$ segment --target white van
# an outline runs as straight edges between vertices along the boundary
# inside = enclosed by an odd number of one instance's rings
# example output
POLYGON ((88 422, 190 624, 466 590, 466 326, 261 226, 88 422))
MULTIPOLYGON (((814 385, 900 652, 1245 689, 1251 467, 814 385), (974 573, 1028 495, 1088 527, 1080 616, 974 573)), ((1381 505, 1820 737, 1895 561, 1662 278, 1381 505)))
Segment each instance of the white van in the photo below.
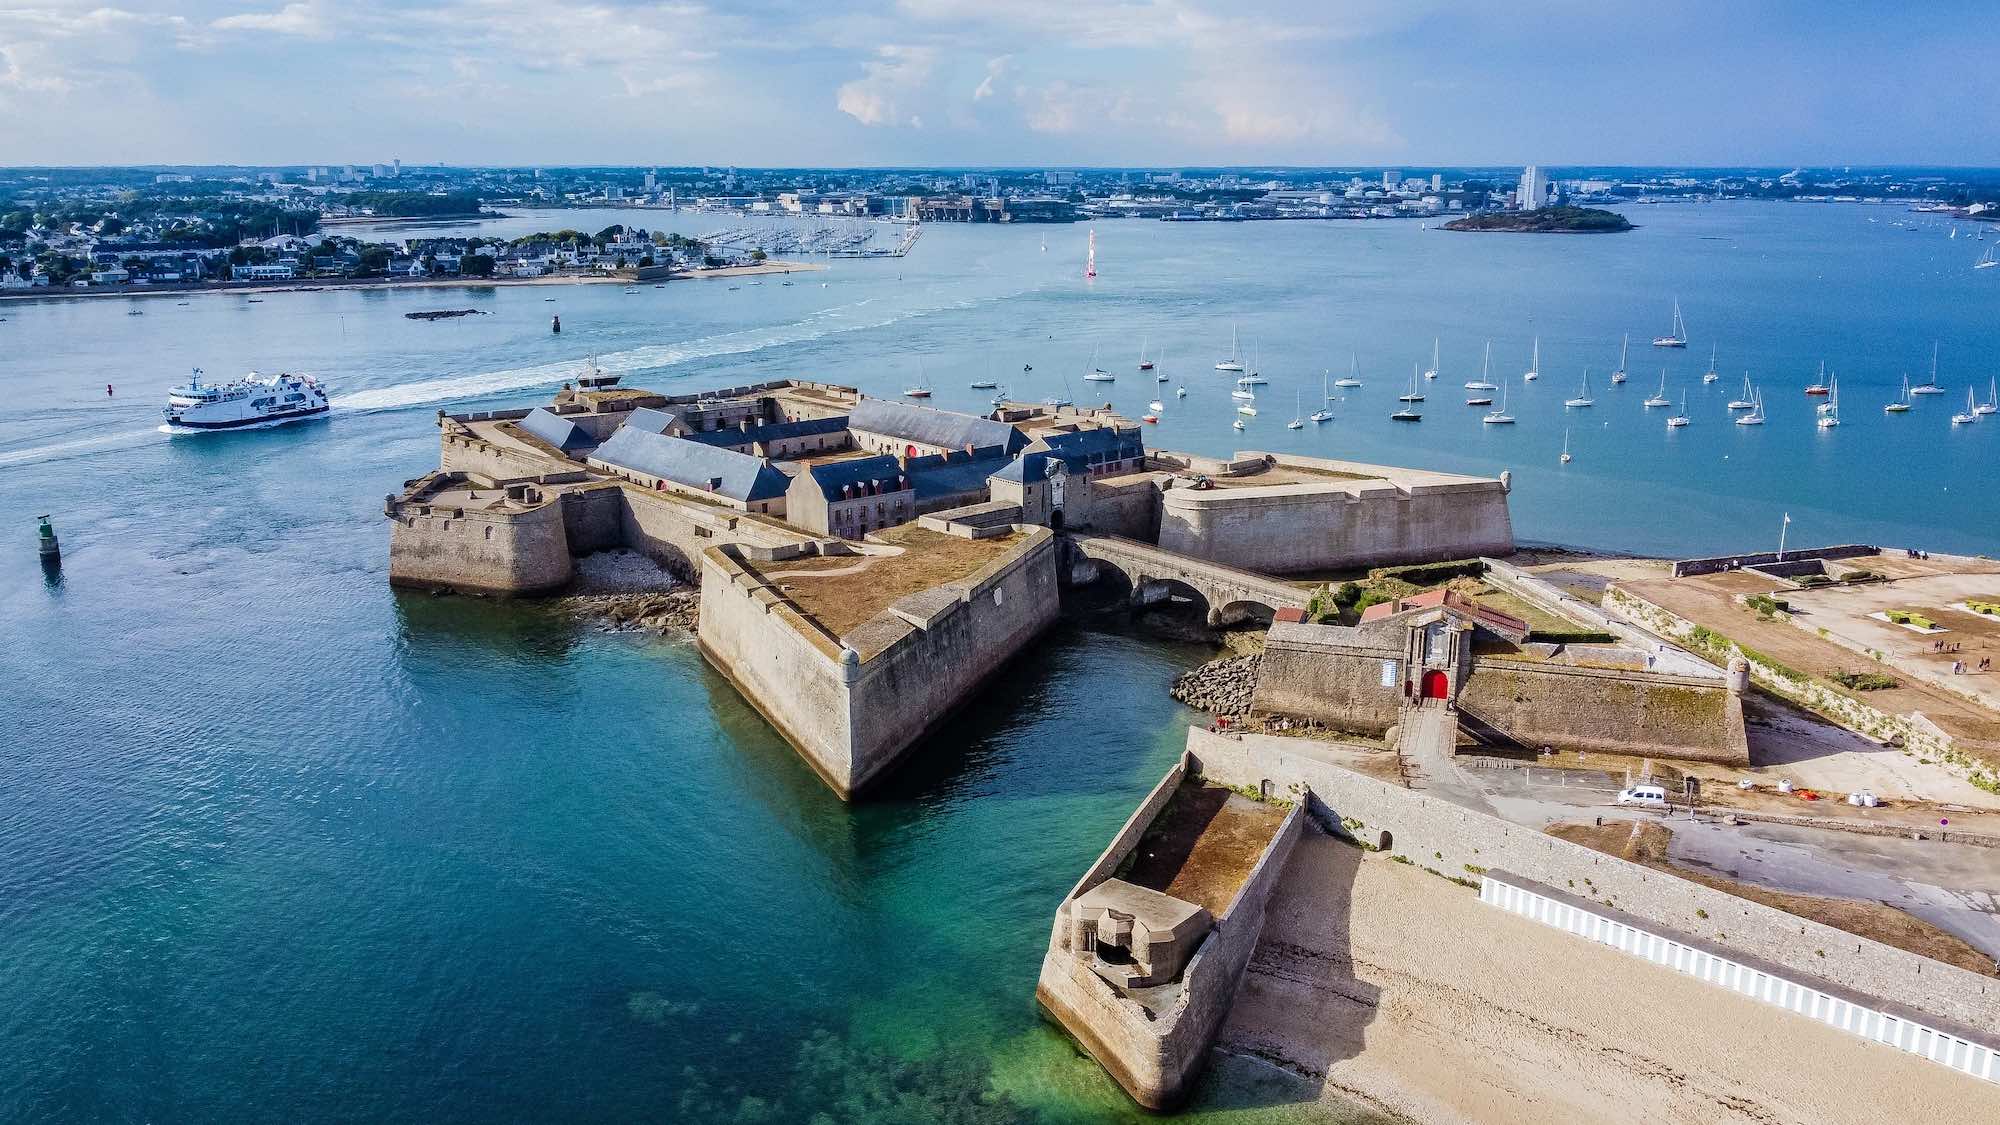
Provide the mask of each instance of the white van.
POLYGON ((1659 785, 1643 784, 1623 789, 1616 798, 1616 803, 1620 805, 1635 805, 1659 808, 1669 807, 1665 789, 1659 785))

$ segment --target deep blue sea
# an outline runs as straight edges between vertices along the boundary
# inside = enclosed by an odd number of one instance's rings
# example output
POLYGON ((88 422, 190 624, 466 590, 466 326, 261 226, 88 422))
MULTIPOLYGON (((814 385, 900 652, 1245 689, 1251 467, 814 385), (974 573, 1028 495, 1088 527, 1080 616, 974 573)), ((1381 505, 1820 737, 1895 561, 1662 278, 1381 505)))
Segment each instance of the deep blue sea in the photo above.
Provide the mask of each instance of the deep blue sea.
MULTIPOLYGON (((1160 389, 1134 369, 1143 344, 1171 376, 1154 444, 1194 450, 1275 449, 1514 476, 1513 515, 1521 539, 1678 554, 1769 546, 1788 512, 1793 543, 1863 540, 1992 553, 2000 417, 1954 430, 1947 417, 2000 367, 2000 271, 1974 271, 1974 231, 1884 208, 1788 203, 1632 208, 1639 230, 1620 236, 1462 235, 1401 223, 1099 224, 1097 280, 1081 280, 1085 227, 928 228, 910 258, 755 281, 309 293, 0 303, 0 621, 0 1121, 403 1121, 960 1119, 975 1094, 1002 1120, 1135 1120, 1111 1083, 1035 1015, 1032 985, 1057 900, 1176 753, 1186 720, 1166 684, 1208 651, 1074 622, 1060 627, 869 801, 843 806, 681 641, 601 632, 545 607, 389 591, 382 497, 436 464, 433 411, 540 401, 589 357, 638 384, 676 390, 792 375, 892 393, 925 378, 946 407, 984 403, 966 384, 989 373, 1022 398, 1103 396, 1136 415, 1160 389), (170 439, 154 431, 165 389, 197 365, 216 378, 254 368, 316 371, 336 389, 332 420, 274 431, 170 439), (1222 359, 1233 329, 1270 382, 1248 432, 1235 434, 1222 359), (1282 424, 1352 357, 1364 380, 1326 425, 1290 433, 1282 424), (1485 427, 1462 401, 1488 341, 1516 426, 1485 427), (1387 419, 1436 336, 1444 365, 1419 427, 1387 419), (1821 432, 1801 391, 1823 360, 1842 380, 1844 425, 1821 432), (1924 377, 1937 340, 1945 395, 1885 416, 1903 372, 1924 377), (1664 367, 1695 423, 1676 432, 1640 406, 1664 367), (1748 369, 1767 395, 1769 424, 1737 428, 1724 407, 1748 369), (53 515, 66 551, 61 577, 46 582, 34 559, 34 515, 53 515), (1652 349, 1678 297, 1692 338, 1684 353, 1652 349), (1626 386, 1605 383, 1624 332, 1635 338, 1626 386), (423 324, 400 313, 458 306, 492 314, 423 324), (1598 405, 1563 411, 1588 366, 1598 405), (1120 376, 1109 386, 1079 381, 1093 361, 1120 376), (1539 335, 1541 380, 1519 380, 1539 335), (1723 381, 1701 386, 1712 343, 1723 381)), ((1298 1119, 1297 1090, 1235 1071, 1207 1087, 1201 1113, 1222 1120, 1298 1119)), ((645 212, 567 212, 502 219, 506 232, 627 222, 695 234, 750 221, 645 212)))

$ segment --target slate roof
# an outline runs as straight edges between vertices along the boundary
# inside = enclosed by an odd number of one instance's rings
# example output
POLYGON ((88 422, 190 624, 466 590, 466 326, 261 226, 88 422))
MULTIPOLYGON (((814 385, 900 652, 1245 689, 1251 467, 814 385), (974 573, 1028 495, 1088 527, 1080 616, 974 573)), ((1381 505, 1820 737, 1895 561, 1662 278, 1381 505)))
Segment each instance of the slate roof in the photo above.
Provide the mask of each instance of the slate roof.
POLYGON ((569 420, 560 416, 545 408, 537 408, 521 419, 518 425, 527 432, 567 454, 590 448, 595 444, 589 433, 569 420))
POLYGON ((1003 455, 996 454, 969 460, 961 454, 947 458, 936 454, 909 459, 908 467, 919 501, 937 497, 985 491, 985 483, 1004 462, 1003 455))
POLYGON ((761 458, 624 426, 617 430, 591 456, 604 463, 695 488, 705 489, 739 502, 761 501, 784 496, 790 483, 788 477, 761 458))
POLYGON ((877 455, 869 457, 853 458, 812 465, 805 471, 829 501, 843 500, 842 489, 848 485, 863 485, 870 481, 879 481, 884 492, 902 491, 897 479, 905 474, 895 458, 887 455, 877 455))
POLYGON ((648 407, 632 410, 620 428, 635 428, 649 433, 662 434, 678 422, 678 415, 655 408, 648 407))
POLYGON ((1144 437, 1135 429, 1121 431, 1106 427, 1044 434, 1038 444, 1061 456, 1072 471, 1081 470, 1089 464, 1144 457, 1144 437))
POLYGON ((846 416, 754 425, 746 429, 734 427, 687 434, 687 439, 709 445, 736 445, 846 432, 850 428, 846 416))
POLYGON ((1058 459, 1055 454, 1043 451, 1024 452, 990 474, 989 478, 1018 483, 1026 483, 1044 479, 1047 474, 1046 466, 1049 461, 1058 459))
POLYGON ((1026 436, 1010 424, 976 416, 907 404, 886 399, 862 397, 849 415, 848 428, 889 436, 918 444, 961 451, 970 444, 975 450, 997 448, 1011 454, 1026 445, 1026 436))

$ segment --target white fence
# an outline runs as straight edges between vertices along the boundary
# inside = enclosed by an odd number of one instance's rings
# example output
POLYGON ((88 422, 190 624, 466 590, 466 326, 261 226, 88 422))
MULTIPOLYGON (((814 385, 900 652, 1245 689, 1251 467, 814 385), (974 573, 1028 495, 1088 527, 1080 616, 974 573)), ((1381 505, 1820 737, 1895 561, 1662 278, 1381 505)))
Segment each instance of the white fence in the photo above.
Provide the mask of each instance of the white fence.
POLYGON ((1977 1042, 1877 1008, 1720 955, 1682 938, 1670 937, 1632 924, 1628 916, 1611 916, 1558 891, 1500 873, 1487 873, 1481 880, 1480 901, 1613 948, 1867 1039, 1901 1049, 1989 1082, 2000 1083, 2000 1046, 1977 1042))

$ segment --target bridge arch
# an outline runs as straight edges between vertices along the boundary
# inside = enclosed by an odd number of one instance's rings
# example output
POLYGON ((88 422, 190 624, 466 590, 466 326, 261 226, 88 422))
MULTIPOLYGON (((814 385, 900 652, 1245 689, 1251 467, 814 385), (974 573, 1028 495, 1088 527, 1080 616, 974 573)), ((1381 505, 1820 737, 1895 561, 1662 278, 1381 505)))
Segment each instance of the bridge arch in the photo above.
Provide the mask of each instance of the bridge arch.
POLYGON ((1263 626, 1269 626, 1275 618, 1275 608, 1257 600, 1240 598, 1224 602, 1213 614, 1215 625, 1227 626, 1253 622, 1263 626))

